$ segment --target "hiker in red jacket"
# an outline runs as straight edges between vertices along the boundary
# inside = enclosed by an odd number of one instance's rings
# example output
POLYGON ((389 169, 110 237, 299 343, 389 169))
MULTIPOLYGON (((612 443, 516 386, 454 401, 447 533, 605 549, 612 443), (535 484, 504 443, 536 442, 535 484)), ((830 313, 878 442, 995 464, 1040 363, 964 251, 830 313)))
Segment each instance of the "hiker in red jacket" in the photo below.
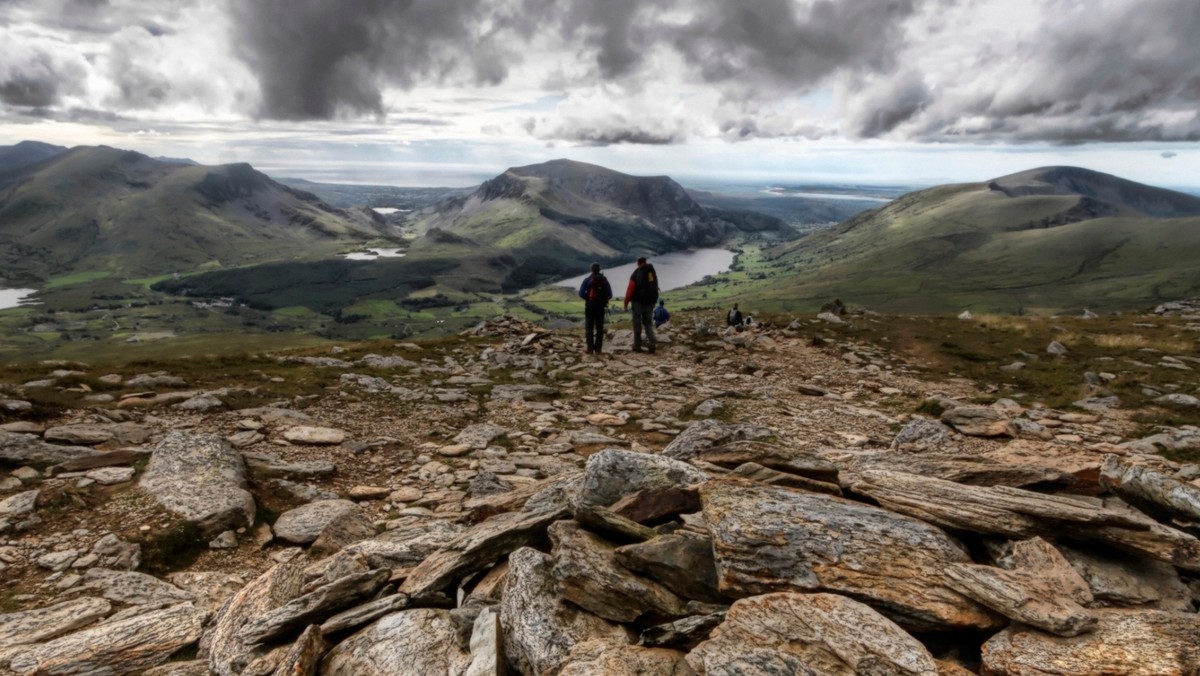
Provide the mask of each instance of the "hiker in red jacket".
POLYGON ((601 272, 599 263, 592 263, 591 268, 591 274, 584 279, 579 290, 579 296, 585 300, 585 335, 587 354, 601 354, 604 333, 604 325, 608 301, 613 297, 612 288, 606 277, 601 272))
POLYGON ((634 337, 633 351, 642 352, 642 332, 644 327, 647 338, 647 352, 654 354, 656 347, 656 337, 653 319, 653 311, 659 295, 658 279, 654 268, 645 257, 640 257, 637 262, 637 266, 631 275, 624 299, 624 308, 628 310, 632 303, 632 318, 634 337))

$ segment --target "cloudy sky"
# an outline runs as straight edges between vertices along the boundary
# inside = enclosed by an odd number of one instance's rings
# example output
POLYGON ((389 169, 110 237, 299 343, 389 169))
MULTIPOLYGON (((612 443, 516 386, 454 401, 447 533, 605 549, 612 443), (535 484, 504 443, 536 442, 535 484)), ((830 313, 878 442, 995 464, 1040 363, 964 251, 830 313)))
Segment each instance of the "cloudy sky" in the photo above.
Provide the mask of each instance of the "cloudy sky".
POLYGON ((1200 3, 1196 0, 0 0, 0 145, 31 139, 69 146, 103 144, 208 163, 247 161, 277 176, 414 185, 469 185, 509 167, 566 156, 637 174, 669 174, 683 179, 927 183, 988 178, 1045 164, 1076 164, 1160 185, 1200 187, 1200 3))

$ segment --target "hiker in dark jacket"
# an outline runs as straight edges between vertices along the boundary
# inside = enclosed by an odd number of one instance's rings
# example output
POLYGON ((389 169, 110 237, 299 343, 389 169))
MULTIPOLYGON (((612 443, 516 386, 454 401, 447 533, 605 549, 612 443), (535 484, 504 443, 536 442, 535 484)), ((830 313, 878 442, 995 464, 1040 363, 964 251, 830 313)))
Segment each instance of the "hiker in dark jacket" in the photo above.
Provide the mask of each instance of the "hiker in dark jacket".
POLYGON ((654 354, 656 347, 656 337, 652 315, 658 296, 658 281, 655 269, 644 256, 637 260, 637 266, 631 275, 624 299, 624 308, 628 310, 632 303, 632 318, 634 337, 633 351, 642 352, 642 332, 644 327, 647 338, 647 352, 654 354))
POLYGON ((585 300, 585 330, 586 350, 588 354, 600 354, 602 349, 606 311, 608 302, 613 296, 612 288, 606 277, 600 271, 599 263, 592 263, 591 268, 591 274, 584 279, 579 290, 579 296, 585 300))
POLYGON ((735 303, 727 315, 727 326, 740 327, 743 325, 743 318, 737 303, 735 303))

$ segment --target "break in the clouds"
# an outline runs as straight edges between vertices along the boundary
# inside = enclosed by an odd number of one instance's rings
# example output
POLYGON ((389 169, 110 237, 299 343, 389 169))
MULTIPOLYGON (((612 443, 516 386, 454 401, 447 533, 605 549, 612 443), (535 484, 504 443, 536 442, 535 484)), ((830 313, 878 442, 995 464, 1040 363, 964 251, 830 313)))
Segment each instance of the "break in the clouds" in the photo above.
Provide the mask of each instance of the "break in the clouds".
POLYGON ((1188 0, 470 0, 0 0, 0 114, 14 121, 34 115, 70 122, 83 112, 162 127, 189 120, 220 119, 230 128, 261 123, 327 121, 388 130, 402 139, 505 137, 591 146, 677 144, 701 140, 808 139, 881 139, 915 142, 1050 142, 1198 141, 1200 131, 1200 2, 1188 0))

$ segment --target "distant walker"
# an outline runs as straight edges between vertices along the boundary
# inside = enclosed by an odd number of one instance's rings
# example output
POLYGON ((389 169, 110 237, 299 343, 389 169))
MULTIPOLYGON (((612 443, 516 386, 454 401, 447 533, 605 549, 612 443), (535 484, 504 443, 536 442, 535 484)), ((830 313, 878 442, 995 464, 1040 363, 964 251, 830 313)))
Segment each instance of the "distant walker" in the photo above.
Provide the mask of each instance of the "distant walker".
POLYGON ((654 266, 648 263, 646 257, 640 257, 637 261, 637 266, 630 277, 624 300, 624 308, 628 310, 632 304, 632 320, 634 336, 633 351, 642 352, 642 334, 644 329, 646 336, 646 348, 649 353, 654 353, 656 348, 656 337, 652 314, 659 295, 659 284, 654 266))
POLYGON ((603 342, 605 317, 608 302, 613 296, 612 288, 608 280, 600 271, 599 263, 592 263, 591 268, 591 274, 584 279, 578 292, 580 297, 585 300, 585 331, 586 353, 591 354, 601 354, 603 342))

